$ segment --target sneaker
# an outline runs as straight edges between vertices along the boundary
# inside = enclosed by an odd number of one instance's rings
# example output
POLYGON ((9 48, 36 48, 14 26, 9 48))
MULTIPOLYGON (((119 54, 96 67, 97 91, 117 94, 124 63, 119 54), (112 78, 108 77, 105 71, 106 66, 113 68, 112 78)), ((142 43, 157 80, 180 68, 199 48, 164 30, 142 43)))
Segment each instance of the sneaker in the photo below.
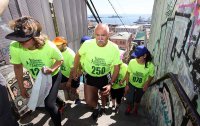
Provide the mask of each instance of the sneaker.
POLYGON ((125 115, 129 115, 131 111, 131 106, 129 104, 125 111, 125 115))
POLYGON ((90 116, 94 119, 92 120, 97 120, 97 119, 99 116, 99 109, 94 109, 92 115, 90 116))
POLYGON ((76 99, 75 102, 75 104, 80 104, 81 103, 80 99, 76 99))
POLYGON ((109 108, 110 104, 110 98, 109 95, 106 99, 106 106, 108 106, 109 108))
POLYGON ((112 108, 113 112, 115 109, 115 105, 113 105, 112 108))
POLYGON ((115 113, 118 113, 119 111, 119 106, 116 106, 115 111, 115 113))
POLYGON ((106 110, 105 112, 105 108, 101 108, 99 111, 99 115, 101 116, 105 114, 106 110))
POLYGON ((60 109, 58 109, 61 114, 63 113, 65 108, 67 107, 66 103, 62 103, 64 104, 58 108, 60 109))

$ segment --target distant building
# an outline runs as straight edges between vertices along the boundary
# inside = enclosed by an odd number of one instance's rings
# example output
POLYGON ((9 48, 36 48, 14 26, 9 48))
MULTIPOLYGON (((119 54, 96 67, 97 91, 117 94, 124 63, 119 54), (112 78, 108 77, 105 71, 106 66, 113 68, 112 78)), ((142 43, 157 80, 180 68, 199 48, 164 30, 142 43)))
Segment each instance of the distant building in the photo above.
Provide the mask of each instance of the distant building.
POLYGON ((151 24, 143 24, 143 28, 145 29, 149 28, 150 30, 151 24))
POLYGON ((119 25, 113 24, 108 24, 109 30, 111 32, 116 32, 115 28, 119 25))
POLYGON ((121 50, 130 50, 130 47, 132 39, 132 34, 127 32, 118 32, 120 33, 116 33, 110 37, 110 40, 118 45, 121 50))
POLYGON ((88 20, 88 36, 89 36, 93 37, 94 35, 94 29, 97 23, 96 22, 92 20, 88 20))
POLYGON ((150 28, 146 28, 145 31, 145 42, 144 40, 145 45, 146 47, 149 42, 150 32, 150 28))
POLYGON ((115 32, 128 32, 134 34, 135 34, 139 31, 143 30, 143 25, 120 25, 122 26, 118 26, 115 28, 115 32))
POLYGON ((147 34, 143 31, 139 31, 139 33, 138 31, 134 40, 134 42, 135 42, 139 45, 143 45, 145 41, 145 34, 147 34))

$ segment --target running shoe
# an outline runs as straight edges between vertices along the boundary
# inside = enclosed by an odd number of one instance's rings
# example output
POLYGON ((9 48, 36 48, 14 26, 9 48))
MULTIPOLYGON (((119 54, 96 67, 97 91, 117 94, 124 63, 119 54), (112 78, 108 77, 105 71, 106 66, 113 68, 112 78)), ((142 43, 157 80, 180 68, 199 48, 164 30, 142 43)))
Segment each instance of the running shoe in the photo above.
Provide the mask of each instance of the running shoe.
POLYGON ((116 110, 115 109, 115 105, 112 106, 112 111, 116 110))
POLYGON ((115 113, 118 113, 119 111, 119 106, 116 106, 115 111, 115 113))
POLYGON ((94 109, 92 115, 90 116, 94 119, 92 120, 97 120, 97 119, 99 116, 99 109, 94 109))
POLYGON ((125 111, 125 115, 129 115, 131 113, 131 109, 132 110, 130 105, 129 104, 125 111))
POLYGON ((59 105, 59 109, 58 109, 61 114, 65 111, 64 110, 67 106, 65 102, 60 106, 59 105))
POLYGON ((79 98, 75 100, 75 104, 80 104, 81 102, 81 100, 79 98))
POLYGON ((106 112, 105 108, 101 108, 99 111, 99 117, 105 114, 106 112))

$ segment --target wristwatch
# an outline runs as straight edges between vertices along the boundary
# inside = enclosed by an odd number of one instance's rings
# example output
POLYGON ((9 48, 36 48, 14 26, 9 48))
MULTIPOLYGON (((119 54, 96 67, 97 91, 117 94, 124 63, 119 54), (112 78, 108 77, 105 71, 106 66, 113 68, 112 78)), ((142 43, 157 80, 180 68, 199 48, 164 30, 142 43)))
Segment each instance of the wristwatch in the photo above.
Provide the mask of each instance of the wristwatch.
POLYGON ((114 83, 113 82, 109 82, 108 84, 113 85, 114 83))

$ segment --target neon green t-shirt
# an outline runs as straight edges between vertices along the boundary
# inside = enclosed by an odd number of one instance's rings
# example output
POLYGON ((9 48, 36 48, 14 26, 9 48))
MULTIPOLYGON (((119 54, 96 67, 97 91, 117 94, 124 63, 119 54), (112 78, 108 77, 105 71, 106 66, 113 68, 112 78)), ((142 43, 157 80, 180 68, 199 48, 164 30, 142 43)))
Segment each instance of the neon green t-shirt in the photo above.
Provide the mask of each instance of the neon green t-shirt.
POLYGON ((73 68, 75 54, 74 51, 67 47, 67 49, 63 52, 62 53, 64 60, 64 61, 61 67, 61 71, 63 75, 69 78, 70 74, 71 68, 73 68))
MULTIPOLYGON (((37 76, 37 75, 43 66, 51 67, 55 62, 54 60, 62 60, 63 58, 61 52, 57 48, 51 41, 47 40, 45 43, 45 44, 41 49, 29 50, 25 48, 22 47, 19 42, 15 41, 13 41, 10 45, 10 63, 15 64, 22 64, 24 68, 25 68, 29 71, 33 78, 36 78, 37 76)), ((58 73, 59 69, 56 70, 56 71, 51 74, 54 75, 58 73)))
POLYGON ((149 76, 153 77, 154 75, 154 67, 153 63, 149 62, 147 66, 147 68, 145 68, 145 64, 137 64, 139 63, 135 60, 137 59, 133 59, 129 62, 128 67, 128 71, 130 74, 129 78, 129 82, 134 86, 138 88, 143 88, 144 84, 148 79, 149 76))
MULTIPOLYGON (((118 76, 116 80, 112 86, 113 90, 114 89, 124 88, 126 86, 126 82, 124 81, 123 85, 120 85, 119 82, 124 79, 125 76, 127 71, 127 66, 128 68, 127 64, 123 63, 120 65, 120 70, 118 76)), ((114 66, 111 71, 112 71, 113 74, 114 71, 114 66)))
POLYGON ((109 73, 111 71, 111 67, 115 65, 117 65, 121 63, 120 56, 120 52, 118 46, 110 41, 109 40, 105 47, 99 47, 97 44, 95 38, 84 43, 83 44, 79 50, 80 51, 78 51, 80 55, 83 59, 82 60, 84 65, 82 66, 86 73, 87 73, 92 76, 96 77, 100 77, 105 75, 109 73))
MULTIPOLYGON (((82 68, 82 72, 84 72, 83 65, 84 67, 84 60, 83 62, 84 56, 83 54, 80 59, 80 63, 82 68)), ((91 39, 87 40, 83 43, 90 41, 91 39)))

